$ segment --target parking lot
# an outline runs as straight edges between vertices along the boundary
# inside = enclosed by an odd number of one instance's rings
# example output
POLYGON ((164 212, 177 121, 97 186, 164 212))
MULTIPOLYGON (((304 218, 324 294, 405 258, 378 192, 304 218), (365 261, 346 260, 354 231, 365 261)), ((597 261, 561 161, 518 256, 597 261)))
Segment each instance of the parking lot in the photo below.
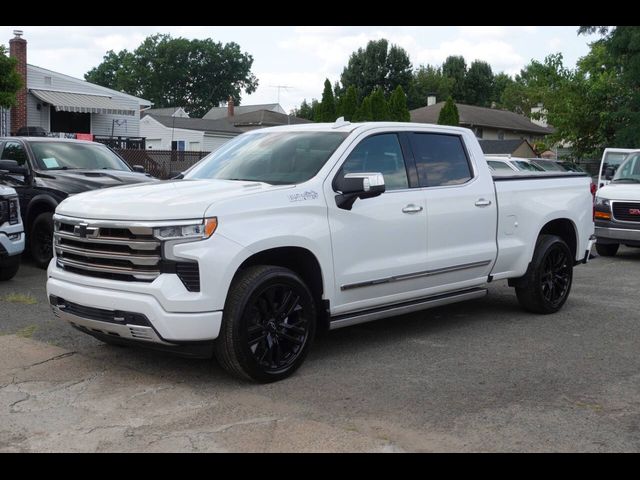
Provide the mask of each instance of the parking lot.
POLYGON ((487 298, 330 332, 318 338, 305 364, 291 379, 263 386, 240 382, 228 376, 214 361, 189 360, 137 349, 108 346, 67 326, 51 314, 45 296, 45 272, 25 262, 15 280, 0 284, 0 452, 47 451, 339 451, 401 452, 406 451, 636 451, 640 450, 640 339, 637 288, 640 271, 640 250, 623 247, 615 258, 596 257, 589 265, 575 268, 572 293, 565 307, 556 315, 540 316, 523 312, 505 281, 492 284, 487 298))

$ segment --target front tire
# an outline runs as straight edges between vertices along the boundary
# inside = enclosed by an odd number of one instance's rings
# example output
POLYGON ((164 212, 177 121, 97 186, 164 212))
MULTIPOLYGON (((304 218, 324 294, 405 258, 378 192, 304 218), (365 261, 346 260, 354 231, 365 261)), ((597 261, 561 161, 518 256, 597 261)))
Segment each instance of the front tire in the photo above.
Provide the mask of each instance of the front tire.
POLYGON ((53 215, 51 212, 46 212, 37 216, 33 223, 30 232, 30 252, 34 261, 39 268, 46 269, 53 255, 53 230, 54 232, 53 215))
POLYGON ((239 272, 230 287, 224 310, 220 333, 214 344, 214 353, 220 365, 234 376, 263 383, 278 381, 291 375, 303 363, 315 337, 317 312, 312 294, 302 279, 293 271, 281 267, 261 265, 250 267, 239 272))
POLYGON ((535 313, 548 314, 557 312, 565 303, 569 295, 572 283, 573 261, 571 251, 565 242, 560 237, 553 235, 541 235, 537 241, 533 259, 525 276, 523 287, 516 287, 516 295, 521 306, 527 310, 535 313))
POLYGON ((0 258, 0 281, 6 281, 12 279, 17 273, 19 269, 20 263, 20 255, 15 255, 2 258, 0 258))
POLYGON ((596 250, 599 255, 608 257, 615 256, 619 248, 619 244, 600 244, 596 243, 596 250))

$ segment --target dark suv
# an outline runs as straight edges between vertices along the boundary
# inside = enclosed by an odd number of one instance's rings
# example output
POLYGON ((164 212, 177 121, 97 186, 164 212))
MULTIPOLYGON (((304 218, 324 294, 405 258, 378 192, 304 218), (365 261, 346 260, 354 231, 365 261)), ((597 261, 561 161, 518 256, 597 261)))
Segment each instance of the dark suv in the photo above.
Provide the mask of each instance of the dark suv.
POLYGON ((42 137, 0 137, 0 183, 11 186, 17 191, 26 235, 27 247, 37 265, 46 268, 52 256, 53 223, 52 216, 58 204, 68 196, 87 191, 114 186, 156 181, 158 180, 145 173, 143 168, 136 166, 134 171, 113 151, 104 145, 87 141, 42 137))

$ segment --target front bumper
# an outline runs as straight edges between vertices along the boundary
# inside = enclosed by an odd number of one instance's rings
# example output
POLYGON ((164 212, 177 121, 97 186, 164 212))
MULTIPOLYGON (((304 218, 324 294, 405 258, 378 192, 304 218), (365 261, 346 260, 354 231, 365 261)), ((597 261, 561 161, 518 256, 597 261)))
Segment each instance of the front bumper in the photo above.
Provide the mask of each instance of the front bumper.
POLYGON ((64 320, 88 330, 119 338, 160 345, 164 345, 183 342, 192 342, 214 340, 218 336, 222 319, 222 311, 190 312, 167 312, 153 296, 146 294, 89 286, 49 277, 47 283, 47 294, 49 298, 62 299, 77 306, 72 313, 58 306, 58 302, 52 306, 55 314, 64 320), (148 325, 140 325, 139 322, 134 323, 106 321, 96 319, 95 310, 113 312, 113 317, 118 317, 117 312, 127 312, 144 316, 148 321, 148 325))
POLYGON ((640 243, 640 229, 620 228, 596 226, 595 231, 598 243, 640 243))
POLYGON ((2 226, 2 231, 0 231, 0 251, 3 255, 12 256, 21 254, 24 250, 25 246, 25 233, 24 235, 22 224, 10 226, 7 225, 2 226))

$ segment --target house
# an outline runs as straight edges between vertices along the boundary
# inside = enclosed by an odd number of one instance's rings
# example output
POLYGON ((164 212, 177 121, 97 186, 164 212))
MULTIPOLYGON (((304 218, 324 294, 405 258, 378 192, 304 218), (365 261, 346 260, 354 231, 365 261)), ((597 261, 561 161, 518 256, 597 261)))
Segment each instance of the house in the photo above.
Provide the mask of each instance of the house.
POLYGON ((152 106, 151 102, 147 100, 27 63, 27 42, 22 36, 22 31, 14 30, 15 37, 9 41, 10 56, 17 59, 17 70, 23 80, 23 87, 17 94, 17 105, 11 109, 10 122, 10 132, 14 134, 25 127, 39 127, 48 133, 73 134, 89 134, 107 136, 119 136, 136 137, 140 135, 139 125, 141 109, 152 106))
POLYGON ((230 100, 225 110, 226 116, 214 119, 207 119, 206 115, 202 119, 152 114, 147 112, 140 122, 141 135, 146 136, 146 146, 147 150, 173 149, 183 151, 213 151, 230 139, 246 131, 274 126, 304 123, 311 123, 304 119, 271 110, 255 110, 239 114, 234 108, 233 100, 230 100))
POLYGON ((527 139, 498 140, 493 140, 479 139, 480 145, 485 155, 506 155, 523 158, 533 158, 537 156, 534 149, 527 139))
POLYGON ((156 108, 146 109, 141 111, 141 119, 146 115, 167 116, 186 118, 190 117, 183 107, 167 107, 165 108, 156 108))
POLYGON ((243 132, 224 118, 215 120, 147 114, 140 121, 140 127, 141 135, 146 137, 146 146, 147 150, 203 151, 208 152, 215 150, 227 141, 243 132))
MULTIPOLYGON (((460 126, 472 129, 477 138, 489 140, 506 140, 525 139, 530 142, 534 142, 555 131, 552 127, 539 125, 533 122, 525 116, 505 110, 467 105, 457 103, 460 126)), ((410 111, 410 117, 412 122, 436 124, 441 110, 446 102, 438 102, 410 111)))
POLYGON ((239 114, 237 113, 231 117, 227 117, 227 120, 242 131, 246 131, 273 126, 308 123, 313 123, 309 120, 282 113, 269 110, 258 110, 239 114))
MULTIPOLYGON (((236 115, 262 110, 266 110, 284 114, 286 113, 279 103, 274 103, 270 104, 265 104, 232 106, 233 107, 236 115)), ((228 114, 229 105, 222 107, 213 107, 202 117, 205 119, 217 119, 226 117, 228 114)), ((230 104, 234 101, 230 99, 230 104)))

